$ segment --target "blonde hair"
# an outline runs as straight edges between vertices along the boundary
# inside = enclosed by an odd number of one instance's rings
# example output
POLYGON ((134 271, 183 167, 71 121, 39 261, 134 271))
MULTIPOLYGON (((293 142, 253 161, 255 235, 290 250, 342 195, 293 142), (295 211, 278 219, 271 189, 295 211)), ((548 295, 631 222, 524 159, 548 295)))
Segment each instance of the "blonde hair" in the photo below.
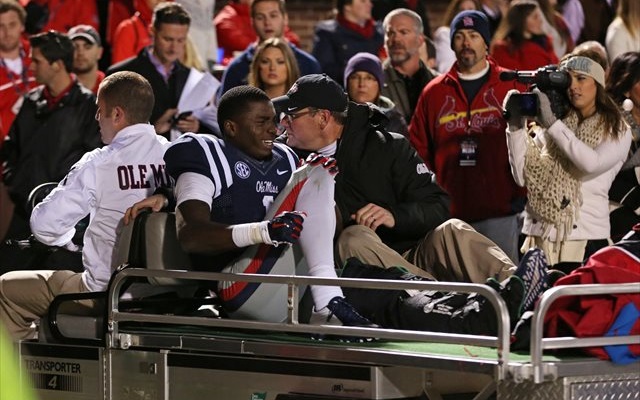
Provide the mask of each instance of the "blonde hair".
POLYGON ((200 71, 205 71, 205 68, 201 59, 195 48, 195 47, 190 37, 187 37, 185 51, 181 59, 181 63, 185 65, 186 67, 193 68, 200 71))
POLYGON ((636 0, 619 0, 617 11, 617 15, 621 18, 627 30, 634 36, 639 34, 638 30, 640 26, 640 1, 636 0))
POLYGON ((281 50, 285 60, 285 64, 287 71, 287 78, 285 87, 288 88, 292 86, 299 77, 300 75, 298 64, 289 44, 285 39, 274 37, 266 40, 259 45, 256 49, 250 67, 250 71, 248 77, 248 84, 264 90, 265 89, 264 84, 260 76, 259 69, 260 60, 266 49, 271 48, 276 48, 281 50))

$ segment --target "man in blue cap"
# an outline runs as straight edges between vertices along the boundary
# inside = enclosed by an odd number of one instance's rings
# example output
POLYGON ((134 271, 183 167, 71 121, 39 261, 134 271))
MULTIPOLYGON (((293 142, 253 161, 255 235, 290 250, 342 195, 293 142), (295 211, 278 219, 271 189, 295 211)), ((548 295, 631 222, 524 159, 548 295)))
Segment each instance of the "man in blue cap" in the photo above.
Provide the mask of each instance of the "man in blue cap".
POLYGON ((502 100, 513 84, 501 81, 498 77, 504 69, 488 56, 488 47, 491 39, 489 24, 485 15, 477 11, 463 11, 454 18, 451 25, 451 46, 455 53, 457 61, 448 72, 435 78, 425 88, 419 100, 409 128, 411 142, 428 166, 438 177, 438 181, 451 196, 451 216, 468 222, 478 231, 491 239, 503 249, 515 263, 518 259, 517 245, 519 233, 517 214, 522 210, 524 203, 524 191, 515 184, 510 171, 505 133, 506 123, 502 115, 502 100))

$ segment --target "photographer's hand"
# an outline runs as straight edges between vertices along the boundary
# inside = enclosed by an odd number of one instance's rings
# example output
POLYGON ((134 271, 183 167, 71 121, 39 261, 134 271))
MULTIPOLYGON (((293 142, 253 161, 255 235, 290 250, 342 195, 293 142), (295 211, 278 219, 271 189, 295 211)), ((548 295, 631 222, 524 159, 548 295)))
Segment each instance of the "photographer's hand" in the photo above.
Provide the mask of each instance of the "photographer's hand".
POLYGON ((515 89, 510 89, 507 93, 504 99, 503 104, 504 116, 507 120, 508 128, 509 132, 514 132, 518 130, 523 128, 525 124, 525 118, 520 115, 520 108, 515 95, 521 93, 515 89))
POLYGON ((551 106, 549 99, 546 94, 535 88, 532 92, 537 95, 538 99, 539 108, 535 119, 543 128, 548 128, 555 123, 557 119, 552 111, 551 106))

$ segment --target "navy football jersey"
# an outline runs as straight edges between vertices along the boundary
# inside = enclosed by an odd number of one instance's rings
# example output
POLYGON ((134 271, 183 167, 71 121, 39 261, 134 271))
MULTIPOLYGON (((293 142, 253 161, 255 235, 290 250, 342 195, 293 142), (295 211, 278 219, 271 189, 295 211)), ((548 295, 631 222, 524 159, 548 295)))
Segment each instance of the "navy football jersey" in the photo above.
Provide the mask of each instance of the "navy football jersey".
POLYGON ((185 134, 175 141, 166 152, 164 157, 167 169, 171 177, 176 181, 182 173, 191 172, 207 176, 213 183, 215 192, 212 201, 211 220, 229 225, 262 221, 269 207, 275 198, 286 185, 297 165, 298 158, 288 146, 275 142, 271 159, 262 161, 256 160, 245 154, 229 143, 213 136, 200 134, 185 134))

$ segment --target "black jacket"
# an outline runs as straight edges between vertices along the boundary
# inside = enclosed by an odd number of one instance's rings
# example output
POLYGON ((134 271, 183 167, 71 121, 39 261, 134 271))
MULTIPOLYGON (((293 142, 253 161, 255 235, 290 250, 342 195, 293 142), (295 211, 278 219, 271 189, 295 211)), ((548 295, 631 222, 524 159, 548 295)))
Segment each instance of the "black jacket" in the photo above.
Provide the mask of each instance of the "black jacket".
POLYGON ((149 59, 149 54, 146 47, 140 51, 136 57, 127 59, 110 67, 107 71, 107 75, 122 71, 132 71, 138 73, 148 80, 153 90, 155 100, 153 110, 149 121, 153 124, 158 120, 167 109, 176 108, 181 95, 190 72, 189 68, 177 61, 167 83, 149 59))
MULTIPOLYGON (((138 73, 148 80, 153 90, 155 100, 153 110, 149 121, 154 125, 167 109, 176 108, 190 73, 190 69, 181 63, 177 61, 167 83, 157 70, 150 60, 148 49, 145 48, 140 51, 136 57, 127 59, 110 67, 107 71, 107 75, 122 71, 132 71, 138 73)), ((200 120, 200 132, 217 134, 217 127, 212 127, 200 120)), ((161 133, 168 138, 169 131, 161 133)))
POLYGON ((38 185, 48 182, 57 182, 63 179, 73 165, 86 153, 102 145, 97 122, 95 118, 96 110, 95 97, 93 93, 76 82, 67 94, 53 110, 49 110, 44 95, 44 86, 40 86, 30 91, 26 96, 23 104, 11 127, 0 153, 0 160, 3 164, 4 181, 9 186, 9 193, 16 206, 16 213, 28 218, 28 210, 24 209, 30 192, 38 185))
MULTIPOLYGON (((350 102, 347 121, 342 134, 335 157, 338 163, 339 172, 336 176, 335 197, 336 203, 341 215, 341 222, 344 227, 354 224, 350 216, 370 202, 390 210, 393 214, 396 222, 394 229, 379 227, 376 232, 386 245, 401 253, 411 248, 429 232, 449 218, 449 197, 434 180, 434 176, 404 136, 382 130, 386 118, 377 107, 350 102)), ((300 157, 305 157, 304 152, 299 152, 300 157)))

